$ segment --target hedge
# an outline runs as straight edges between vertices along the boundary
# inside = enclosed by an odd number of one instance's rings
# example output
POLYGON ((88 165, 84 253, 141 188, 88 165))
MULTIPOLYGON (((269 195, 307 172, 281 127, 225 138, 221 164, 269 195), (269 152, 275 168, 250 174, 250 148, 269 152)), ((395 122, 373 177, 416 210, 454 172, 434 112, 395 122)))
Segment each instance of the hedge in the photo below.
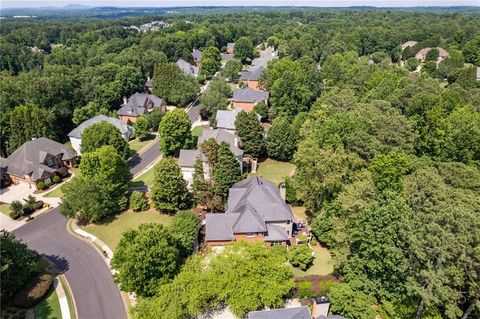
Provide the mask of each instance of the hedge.
POLYGON ((34 306, 39 303, 42 299, 49 291, 52 285, 52 276, 49 274, 40 274, 35 277, 23 288, 15 295, 14 299, 14 303, 17 307, 22 308, 30 308, 34 306))

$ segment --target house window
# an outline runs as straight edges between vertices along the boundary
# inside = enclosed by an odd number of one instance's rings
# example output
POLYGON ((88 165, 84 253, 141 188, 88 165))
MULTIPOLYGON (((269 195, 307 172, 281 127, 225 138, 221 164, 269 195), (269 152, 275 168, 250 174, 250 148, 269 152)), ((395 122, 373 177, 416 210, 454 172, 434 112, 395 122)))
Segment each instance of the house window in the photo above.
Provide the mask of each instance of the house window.
POLYGON ((246 232, 246 237, 254 237, 255 235, 255 233, 253 232, 248 232, 247 234, 246 232))

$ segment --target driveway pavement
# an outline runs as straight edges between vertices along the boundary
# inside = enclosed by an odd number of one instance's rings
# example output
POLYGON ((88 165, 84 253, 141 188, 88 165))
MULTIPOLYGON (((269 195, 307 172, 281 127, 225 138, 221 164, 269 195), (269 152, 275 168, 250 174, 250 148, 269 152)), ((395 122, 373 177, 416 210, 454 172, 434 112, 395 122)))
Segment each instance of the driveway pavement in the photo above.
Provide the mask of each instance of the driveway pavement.
POLYGON ((128 163, 130 166, 130 170, 133 175, 137 174, 146 168, 162 155, 159 148, 159 141, 154 143, 147 149, 142 153, 130 159, 128 163))
POLYGON ((52 212, 36 218, 15 231, 16 236, 26 242, 30 248, 34 249, 50 258, 63 272, 71 288, 78 312, 78 319, 126 319, 127 317, 118 287, 114 284, 110 271, 96 250, 87 243, 70 235, 66 229, 67 219, 61 215, 56 207, 52 212))

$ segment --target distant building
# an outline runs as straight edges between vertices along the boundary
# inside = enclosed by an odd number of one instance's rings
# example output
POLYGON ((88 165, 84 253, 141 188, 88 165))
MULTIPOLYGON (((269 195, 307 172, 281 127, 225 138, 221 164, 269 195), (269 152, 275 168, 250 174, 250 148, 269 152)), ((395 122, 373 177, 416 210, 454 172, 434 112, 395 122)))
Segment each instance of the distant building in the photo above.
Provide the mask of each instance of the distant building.
MULTIPOLYGON (((216 114, 216 128, 221 129, 223 129, 233 133, 236 131, 235 122, 236 119, 239 113, 244 112, 244 110, 240 108, 237 108, 233 110, 218 110, 216 114)), ((257 114, 259 121, 261 120, 261 116, 257 114)))
POLYGON ((192 65, 186 61, 182 59, 179 59, 176 63, 176 64, 183 73, 190 76, 196 77, 199 75, 199 71, 200 71, 199 67, 192 65))
POLYGON ((163 99, 152 94, 144 93, 136 93, 128 98, 124 98, 124 102, 121 106, 117 113, 119 117, 122 122, 127 123, 130 119, 130 122, 135 123, 138 117, 151 112, 155 109, 159 108, 165 111, 166 107, 166 103, 163 99))
POLYGON ((72 167, 75 162, 76 156, 69 148, 62 144, 44 137, 32 140, 25 143, 7 158, 0 161, 0 170, 4 178, 9 180, 7 181, 14 184, 26 184, 37 189, 38 185, 41 181, 48 185, 53 184, 53 178, 56 174, 62 177, 68 175, 68 169, 72 167))
MULTIPOLYGON (((425 62, 428 52, 433 48, 427 47, 429 48, 424 48, 419 51, 415 56, 415 58, 421 62, 425 62)), ((437 63, 439 63, 449 56, 448 52, 444 49, 440 47, 437 47, 439 54, 437 61, 437 63)))
POLYGON ((231 242, 242 240, 249 241, 264 241, 271 245, 282 244, 287 244, 292 237, 294 216, 290 205, 286 204, 275 184, 259 177, 252 177, 236 183, 230 189, 226 208, 227 212, 223 214, 206 214, 206 230, 205 241, 207 245, 213 247, 218 246, 222 246, 231 242))
POLYGON ((408 47, 414 47, 417 43, 417 41, 408 41, 406 42, 401 45, 402 51, 406 49, 408 47))
POLYGON ((247 319, 312 319, 309 309, 306 305, 301 307, 277 309, 249 312, 247 315, 247 319))
POLYGON ((265 48, 265 50, 260 51, 260 56, 257 58, 253 59, 251 64, 248 68, 249 70, 253 70, 261 66, 265 68, 267 67, 268 62, 278 58, 278 53, 273 47, 269 46, 270 47, 265 48))
POLYGON ((192 55, 194 62, 197 67, 200 67, 201 63, 202 55, 203 55, 201 51, 197 49, 193 49, 192 51, 192 55))
POLYGON ((232 108, 240 108, 246 111, 252 111, 257 104, 262 103, 268 104, 269 92, 260 90, 255 90, 249 87, 237 89, 233 92, 233 96, 231 99, 231 104, 232 108))
POLYGON ((229 54, 233 54, 234 52, 235 43, 227 43, 226 53, 225 51, 225 53, 229 54))
POLYGON ((115 126, 120 132, 123 138, 128 141, 130 137, 133 133, 133 128, 125 123, 119 119, 114 118, 103 115, 98 115, 94 117, 83 122, 69 133, 68 136, 71 142, 72 147, 75 151, 77 155, 81 155, 81 151, 80 147, 81 143, 81 137, 85 129, 95 124, 102 122, 106 122, 115 126))

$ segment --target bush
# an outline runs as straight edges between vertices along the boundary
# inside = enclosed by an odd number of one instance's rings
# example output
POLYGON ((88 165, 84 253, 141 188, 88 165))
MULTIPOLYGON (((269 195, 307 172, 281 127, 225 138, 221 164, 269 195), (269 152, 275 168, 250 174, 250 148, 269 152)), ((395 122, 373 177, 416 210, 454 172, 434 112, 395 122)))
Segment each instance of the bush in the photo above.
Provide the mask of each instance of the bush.
POLYGON ((22 215, 23 211, 23 206, 20 201, 16 200, 10 204, 11 213, 10 211, 9 216, 13 219, 17 219, 22 215))
POLYGON ((287 259, 287 250, 285 246, 281 245, 276 245, 272 247, 270 249, 273 254, 278 256, 285 260, 287 259))
POLYGON ((58 183, 62 180, 61 179, 58 175, 55 175, 52 180, 53 180, 54 183, 58 183))
POLYGON ((308 281, 303 281, 305 282, 300 282, 298 285, 298 290, 297 294, 299 298, 303 299, 304 298, 308 298, 313 297, 312 286, 312 282, 308 281))
POLYGON ((288 257, 290 262, 292 266, 302 268, 300 269, 305 270, 309 268, 313 262, 314 258, 313 254, 312 256, 312 251, 307 245, 303 244, 298 244, 300 245, 293 246, 288 253, 288 257))
POLYGON ((52 276, 49 274, 40 274, 32 279, 29 283, 16 294, 14 298, 14 303, 17 307, 24 308, 30 308, 34 306, 39 303, 42 299, 48 292, 52 285, 52 276))
POLYGON ((38 182, 37 186, 40 190, 44 190, 46 188, 46 184, 42 181, 38 182))
POLYGON ((17 211, 15 211, 11 210, 9 213, 9 217, 15 220, 19 218, 20 218, 21 215, 22 214, 17 211))
POLYGON ((134 211, 143 211, 149 208, 149 204, 143 192, 137 191, 133 191, 130 197, 130 208, 134 211))

